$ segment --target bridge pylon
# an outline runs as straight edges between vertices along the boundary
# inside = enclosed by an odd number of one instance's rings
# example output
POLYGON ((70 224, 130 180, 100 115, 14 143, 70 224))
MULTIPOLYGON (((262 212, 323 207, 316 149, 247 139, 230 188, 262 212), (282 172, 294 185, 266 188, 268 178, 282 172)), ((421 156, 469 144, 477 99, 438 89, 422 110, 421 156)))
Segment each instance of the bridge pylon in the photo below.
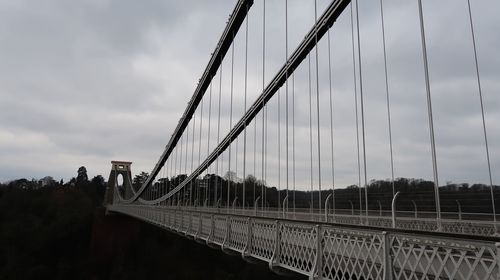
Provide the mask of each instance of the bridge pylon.
POLYGON ((132 162, 122 161, 111 161, 112 166, 109 177, 104 200, 105 206, 112 204, 115 198, 120 196, 115 195, 115 190, 119 190, 123 198, 129 198, 133 196, 135 192, 132 185, 132 181, 131 166, 132 162), (119 186, 119 179, 120 175, 122 178, 122 182, 119 186))

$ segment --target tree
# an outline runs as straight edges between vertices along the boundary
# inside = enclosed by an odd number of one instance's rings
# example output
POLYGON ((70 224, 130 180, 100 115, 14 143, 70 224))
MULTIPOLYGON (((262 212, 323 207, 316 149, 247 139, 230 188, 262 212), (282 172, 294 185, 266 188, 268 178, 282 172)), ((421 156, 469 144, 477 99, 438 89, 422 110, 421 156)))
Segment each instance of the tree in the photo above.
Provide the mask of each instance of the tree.
POLYGON ((233 182, 238 182, 239 180, 235 172, 233 171, 227 171, 224 177, 227 180, 233 182))
POLYGON ((94 177, 93 178, 91 181, 92 184, 99 187, 105 187, 105 179, 100 175, 98 175, 94 177))
POLYGON ((78 169, 77 173, 76 184, 79 185, 86 183, 88 183, 88 178, 87 171, 85 167, 86 166, 82 166, 78 169))
POLYGON ((247 184, 256 184, 257 180, 257 179, 254 175, 250 174, 246 177, 245 182, 247 184))
POLYGON ((150 175, 146 172, 142 171, 141 173, 135 176, 132 183, 135 190, 138 190, 147 179, 149 176, 150 175))

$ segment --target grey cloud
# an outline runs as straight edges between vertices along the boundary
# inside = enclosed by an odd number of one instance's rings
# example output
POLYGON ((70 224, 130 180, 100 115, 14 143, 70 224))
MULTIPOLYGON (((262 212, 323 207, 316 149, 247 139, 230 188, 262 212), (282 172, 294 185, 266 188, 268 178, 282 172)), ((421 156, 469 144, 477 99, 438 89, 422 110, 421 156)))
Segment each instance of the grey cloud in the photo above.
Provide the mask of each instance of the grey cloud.
MULTIPOLYGON (((182 1, 52 1, 0 1, 0 136, 0 180, 45 175, 68 178, 74 174, 79 165, 85 164, 91 173, 107 175, 110 159, 132 160, 134 171, 151 170, 177 123, 215 46, 235 3, 224 1, 182 1)), ((439 161, 443 181, 485 181, 484 156, 470 36, 466 15, 466 1, 424 2, 439 161)), ((389 80, 392 108, 396 176, 431 178, 431 171, 424 82, 416 5, 407 1, 385 0, 385 11, 389 80)), ((389 178, 388 144, 379 1, 360 0, 363 81, 365 100, 368 178, 389 178)), ((349 6, 331 30, 333 65, 336 177, 340 186, 357 183, 356 143, 349 6)), ((500 58, 495 54, 500 43, 500 37, 494 35, 500 26, 496 13, 499 4, 494 0, 472 1, 495 179, 499 180, 500 130, 497 125, 500 116, 497 78, 500 70, 500 58)), ((309 121, 307 59, 295 72, 296 116, 296 146, 297 186, 306 186, 309 181, 309 121)), ((285 61, 284 1, 266 1, 266 84, 285 61)), ((249 22, 248 107, 262 91, 262 1, 256 1, 250 12, 249 22)), ((329 106, 327 44, 326 36, 319 44, 321 135, 321 163, 325 186, 330 184, 329 106)), ((314 4, 289 0, 289 54, 314 23, 314 4)), ((235 39, 233 124, 244 112, 244 34, 242 29, 235 39)), ((279 162, 277 158, 277 96, 269 104, 269 160, 268 181, 276 185, 279 162)), ((221 123, 221 138, 229 131, 230 115, 229 101, 231 60, 228 55, 223 64, 221 123)), ((213 81, 210 150, 216 145, 216 123, 219 80, 218 74, 213 81)), ((208 135, 208 95, 205 95, 202 135, 208 135)), ((242 165, 242 135, 238 140, 240 177, 242 165)), ((248 130, 249 153, 253 152, 253 129, 248 130)), ((260 153, 261 130, 258 126, 256 152, 260 153)), ((313 149, 313 167, 317 166, 317 150, 313 149)), ((202 156, 207 154, 206 142, 202 142, 202 156)), ((313 80, 315 76, 314 50, 312 54, 313 80)), ((319 12, 329 1, 319 1, 319 12)), ((281 155, 285 153, 283 133, 281 155)), ((316 89, 313 81, 313 108, 316 89)), ((195 130, 195 138, 199 137, 199 126, 195 130)), ((280 92, 284 105, 284 87, 280 92)), ((232 152, 234 158, 236 147, 233 143, 232 152)), ((284 121, 284 106, 280 120, 284 121)), ((197 148, 192 156, 197 160, 197 148)), ((261 114, 256 120, 260 127, 261 114)), ((258 155, 257 170, 261 169, 258 155)), ((281 162, 281 176, 285 172, 281 162)), ((248 165, 253 167, 253 156, 248 165)), ((224 165, 227 170, 227 152, 224 165)), ((314 129, 316 115, 313 111, 314 129)))

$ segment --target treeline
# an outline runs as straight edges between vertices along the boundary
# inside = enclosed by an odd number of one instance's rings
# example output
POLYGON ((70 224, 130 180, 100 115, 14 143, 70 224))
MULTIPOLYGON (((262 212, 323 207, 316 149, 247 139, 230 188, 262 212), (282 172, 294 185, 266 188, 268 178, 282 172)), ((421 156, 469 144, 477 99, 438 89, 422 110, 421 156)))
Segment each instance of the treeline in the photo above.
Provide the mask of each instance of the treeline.
MULTIPOLYGON (((293 191, 290 187, 288 191, 283 187, 279 190, 275 187, 268 187, 265 182, 258 180, 252 175, 247 176, 244 180, 237 178, 234 173, 229 172, 223 177, 213 174, 208 174, 193 181, 178 195, 173 197, 172 204, 218 205, 219 207, 238 206, 253 207, 258 198, 258 204, 271 208, 283 207, 287 202, 290 207, 311 209, 311 200, 313 208, 324 208, 326 200, 332 192, 331 186, 324 186, 320 194, 317 186, 313 186, 314 191, 293 191)), ((366 196, 364 187, 360 188, 356 185, 336 189, 335 194, 330 197, 328 207, 332 207, 333 199, 335 204, 335 209, 366 211, 366 197, 368 200, 368 210, 373 211, 381 210, 390 211, 393 197, 393 186, 396 193, 400 192, 396 205, 398 211, 414 211, 416 205, 419 212, 436 212, 434 182, 421 179, 403 178, 398 178, 393 182, 389 180, 374 180, 368 183, 366 196)), ((465 183, 457 184, 450 183, 439 187, 440 203, 442 212, 457 212, 459 204, 462 212, 477 213, 492 213, 491 190, 490 185, 465 183)), ((152 196, 157 197, 167 193, 179 185, 188 177, 185 173, 171 178, 159 178, 150 190, 152 196)), ((134 188, 138 189, 149 174, 143 172, 133 178, 134 188)), ((500 209, 500 186, 493 186, 496 209, 500 209)))
POLYGON ((91 279, 87 273, 89 265, 88 253, 95 208, 102 204, 105 187, 105 182, 102 176, 97 176, 89 180, 85 168, 80 168, 77 176, 66 183, 53 181, 48 183, 37 180, 20 179, 4 184, 0 184, 0 279, 91 279))
MULTIPOLYGON (((89 179, 85 168, 81 167, 74 178, 66 182, 54 180, 48 176, 38 180, 19 179, 0 185, 0 279, 131 279, 148 276, 152 278, 168 275, 176 279, 271 279, 275 277, 264 265, 263 269, 246 264, 238 258, 224 256, 221 252, 169 234, 161 229, 140 222, 130 223, 131 219, 123 216, 104 216, 101 209, 107 182, 99 175, 89 179), (118 226, 114 224, 117 218, 127 221, 118 226)), ((267 207, 280 207, 287 194, 286 190, 269 187, 263 182, 250 175, 243 181, 230 173, 223 177, 210 174, 196 180, 171 201, 175 203, 187 203, 196 201, 200 205, 206 201, 212 205, 220 196, 219 206, 224 207, 228 203, 253 207, 254 200, 260 197, 267 207), (243 189, 245 189, 245 201, 243 201, 243 189)), ((491 213, 490 187, 482 184, 448 184, 439 188, 442 212, 456 212, 459 201, 463 212, 491 213)), ((401 192, 397 205, 399 211, 414 211, 413 201, 418 207, 418 211, 435 211, 433 183, 422 179, 399 178, 394 183, 394 189, 401 192)), ((393 184, 390 180, 371 181, 367 189, 369 211, 390 210, 393 184)), ((345 210, 365 208, 365 189, 354 186, 335 190, 335 208, 345 210)), ((288 191, 289 207, 305 208, 309 208, 312 196, 315 209, 320 202, 322 207, 331 191, 325 185, 320 197, 319 191, 288 191)), ((186 174, 171 178, 164 178, 157 181, 149 191, 156 195, 165 194, 186 179, 186 174)), ((143 172, 134 177, 133 183, 137 189, 149 174, 143 172)), ((500 188, 495 185, 494 190, 497 209, 500 209, 500 188)))
POLYGON ((106 215, 102 205, 106 183, 101 175, 89 179, 84 167, 80 167, 76 177, 65 183, 53 180, 33 180, 22 179, 0 184, 0 280, 47 279, 158 279, 163 278, 178 279, 293 279, 278 276, 268 269, 267 265, 255 265, 200 244, 168 232, 162 229, 126 216, 116 214, 106 215))

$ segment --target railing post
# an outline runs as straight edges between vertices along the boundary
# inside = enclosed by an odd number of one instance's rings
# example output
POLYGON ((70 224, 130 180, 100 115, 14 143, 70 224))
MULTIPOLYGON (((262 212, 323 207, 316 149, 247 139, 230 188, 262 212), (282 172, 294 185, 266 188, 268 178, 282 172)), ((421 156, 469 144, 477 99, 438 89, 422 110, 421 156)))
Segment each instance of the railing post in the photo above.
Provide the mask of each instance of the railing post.
POLYGON ((500 279, 500 242, 496 242, 495 244, 496 250, 497 269, 497 279, 500 279))
MULTIPOLYGON (((188 235, 190 231, 191 232, 193 224, 193 216, 192 214, 194 213, 190 212, 189 213, 189 226, 187 230, 186 231, 186 232, 188 235)), ((191 211, 190 209, 189 211, 191 211)))
POLYGON ((214 232, 215 222, 214 215, 212 214, 210 219, 211 219, 210 223, 211 223, 210 229, 210 233, 209 234, 206 241, 206 244, 210 246, 210 242, 213 237, 214 232))
POLYGON ((172 214, 171 213, 172 209, 168 209, 168 226, 171 230, 173 228, 172 225, 172 220, 171 222, 172 218, 172 214))
POLYGON ((233 213, 235 213, 236 209, 236 205, 238 197, 236 196, 233 201, 232 204, 233 213))
POLYGON ((247 221, 248 225, 247 230, 247 236, 246 243, 244 249, 242 253, 242 257, 245 258, 249 256, 250 254, 249 252, 251 248, 252 244, 252 238, 253 226, 253 222, 252 218, 248 218, 247 221))
POLYGON ((382 214, 382 206, 380 200, 377 200, 379 207, 379 215, 381 218, 382 214))
POLYGON ((185 225, 184 219, 185 221, 184 217, 186 213, 185 212, 183 209, 180 209, 181 215, 181 226, 180 231, 182 234, 182 230, 186 227, 186 231, 187 231, 187 227, 190 225, 185 225))
POLYGON ((458 213, 459 221, 463 220, 462 219, 462 216, 461 205, 459 201, 460 200, 456 200, 456 201, 458 208, 458 213))
POLYGON ((227 247, 228 242, 229 243, 231 236, 230 237, 231 225, 231 216, 228 215, 226 218, 226 232, 224 240, 222 245, 222 249, 224 252, 227 247))
POLYGON ((329 201, 332 196, 332 194, 329 194, 326 199, 325 202, 325 215, 324 213, 325 218, 325 222, 328 222, 328 205, 329 201))
POLYGON ((270 269, 274 271, 275 265, 276 267, 279 263, 280 253, 281 233, 281 225, 280 223, 277 219, 275 222, 275 246, 273 252, 273 254, 270 260, 269 265, 270 269))
POLYGON ((354 216, 354 206, 351 200, 349 200, 349 202, 351 206, 351 215, 354 216))
POLYGON ((388 280, 392 280, 393 278, 393 263, 391 251, 391 239, 389 234, 386 231, 382 232, 382 233, 384 245, 384 274, 383 279, 388 280))
POLYGON ((316 259, 314 260, 314 264, 311 271, 309 279, 322 279, 323 263, 322 264, 323 253, 322 232, 322 228, 319 224, 315 226, 316 232, 316 259))
POLYGON ((258 203, 261 197, 259 196, 258 196, 255 201, 254 204, 254 216, 257 216, 257 213, 258 203))
POLYGON ((414 211, 415 219, 417 219, 418 215, 418 211, 416 203, 414 200, 411 200, 414 206, 414 211))
POLYGON ((220 212, 221 199, 220 197, 217 201, 216 205, 217 211, 218 212, 220 212))
POLYGON ((195 235, 195 239, 197 239, 202 230, 202 215, 200 211, 198 214, 198 227, 197 231, 195 235))
POLYGON ((288 211, 285 210, 288 208, 288 194, 283 200, 283 204, 282 202, 283 208, 283 218, 286 218, 286 216, 285 216, 288 211), (285 205, 286 202, 286 207, 285 205))
POLYGON ((398 191, 394 196, 392 202, 392 208, 391 206, 392 214, 392 227, 395 228, 396 228, 396 212, 395 214, 396 206, 396 200, 400 192, 398 191))

